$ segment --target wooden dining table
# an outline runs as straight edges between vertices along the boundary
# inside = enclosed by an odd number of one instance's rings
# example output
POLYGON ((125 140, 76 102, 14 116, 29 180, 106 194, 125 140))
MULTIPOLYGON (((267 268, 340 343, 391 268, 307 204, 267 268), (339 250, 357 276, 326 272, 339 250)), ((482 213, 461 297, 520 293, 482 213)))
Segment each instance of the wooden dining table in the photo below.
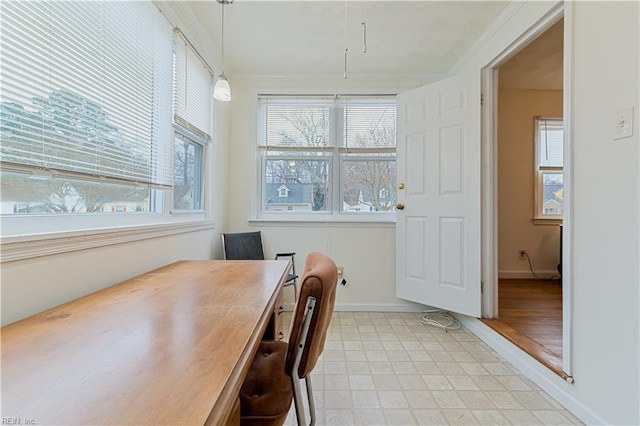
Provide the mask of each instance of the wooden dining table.
POLYGON ((242 382, 273 313, 275 304, 291 266, 287 260, 247 261, 180 261, 147 273, 1 328, 1 414, 3 422, 20 420, 19 424, 112 425, 140 424, 167 425, 229 424, 242 382))

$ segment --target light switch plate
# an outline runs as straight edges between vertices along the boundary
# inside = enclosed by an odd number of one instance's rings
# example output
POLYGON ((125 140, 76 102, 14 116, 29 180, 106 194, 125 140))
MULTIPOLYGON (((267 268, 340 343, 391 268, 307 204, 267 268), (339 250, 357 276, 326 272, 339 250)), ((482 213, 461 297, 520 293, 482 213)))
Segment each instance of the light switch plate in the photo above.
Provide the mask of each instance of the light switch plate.
POLYGON ((617 111, 614 115, 614 140, 630 137, 633 135, 633 107, 630 107, 623 110, 617 111))

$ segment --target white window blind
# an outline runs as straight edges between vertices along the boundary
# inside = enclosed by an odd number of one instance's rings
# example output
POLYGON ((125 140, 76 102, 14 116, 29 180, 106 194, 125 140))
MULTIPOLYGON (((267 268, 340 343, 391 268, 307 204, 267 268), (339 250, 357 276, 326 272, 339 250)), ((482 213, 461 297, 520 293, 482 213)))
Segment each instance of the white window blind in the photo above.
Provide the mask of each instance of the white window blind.
POLYGON ((25 171, 43 169, 76 177, 140 183, 156 186, 171 186, 173 181, 171 113, 172 57, 172 28, 151 2, 122 2, 100 1, 68 2, 49 1, 19 2, 2 3, 0 51, 2 59, 0 67, 1 144, 0 153, 3 168, 25 171))
POLYGON ((259 100, 260 110, 259 116, 261 120, 260 127, 259 144, 262 148, 292 150, 301 150, 325 148, 334 146, 331 124, 331 119, 333 100, 329 99, 309 99, 264 97, 259 100))
POLYGON ((395 100, 385 99, 352 99, 348 98, 341 102, 344 109, 344 140, 349 151, 354 152, 365 152, 369 151, 382 152, 395 152, 396 144, 395 130, 396 120, 396 105, 395 100))
POLYGON ((212 79, 213 75, 210 68, 203 61, 179 29, 174 29, 174 121, 208 142, 212 139, 210 138, 212 115, 212 79))
POLYGON ((537 118, 538 142, 538 164, 540 168, 551 167, 563 167, 563 120, 550 118, 537 118))

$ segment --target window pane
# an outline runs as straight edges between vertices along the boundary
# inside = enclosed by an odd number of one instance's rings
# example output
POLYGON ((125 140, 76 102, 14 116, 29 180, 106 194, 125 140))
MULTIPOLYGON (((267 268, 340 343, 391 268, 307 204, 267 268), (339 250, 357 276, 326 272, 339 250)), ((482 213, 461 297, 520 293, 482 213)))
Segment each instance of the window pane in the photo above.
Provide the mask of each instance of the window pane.
POLYGON ((123 213, 146 212, 151 211, 150 204, 151 189, 144 187, 79 180, 43 174, 15 173, 4 171, 0 171, 2 198, 2 214, 9 215, 37 214, 80 213, 123 213))
POLYGON ((287 159, 265 159, 265 183, 263 193, 263 211, 327 211, 329 199, 329 173, 330 165, 329 160, 294 158, 287 159))
POLYGON ((563 173, 542 172, 543 194, 543 201, 542 210, 543 216, 561 216, 563 213, 563 173))
POLYGON ((368 159, 366 160, 347 160, 343 162, 344 171, 343 194, 343 202, 342 209, 346 212, 371 212, 392 211, 396 202, 396 192, 395 188, 396 176, 396 160, 376 160, 368 159))
POLYGON ((192 142, 182 135, 178 134, 176 136, 174 158, 174 192, 173 197, 174 201, 173 206, 175 210, 197 210, 202 209, 201 199, 202 189, 202 170, 203 146, 197 143, 192 142))

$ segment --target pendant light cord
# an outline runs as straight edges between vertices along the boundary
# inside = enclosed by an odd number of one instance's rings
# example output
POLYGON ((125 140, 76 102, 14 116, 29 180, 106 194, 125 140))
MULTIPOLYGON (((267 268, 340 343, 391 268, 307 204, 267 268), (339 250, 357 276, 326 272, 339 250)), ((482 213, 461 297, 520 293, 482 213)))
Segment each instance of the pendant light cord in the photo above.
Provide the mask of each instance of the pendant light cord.
POLYGON ((361 24, 363 27, 363 53, 366 54, 367 52, 367 5, 366 0, 364 0, 364 7, 363 20, 361 24))
POLYGON ((223 73, 224 71, 224 18, 225 12, 224 14, 225 5, 226 4, 222 3, 222 13, 221 28, 222 32, 221 43, 221 67, 223 73))
POLYGON ((345 0, 344 5, 344 11, 345 9, 344 18, 344 43, 345 47, 344 56, 344 79, 346 80, 348 76, 347 67, 348 48, 347 45, 347 31, 348 13, 348 9, 347 0, 345 0))

